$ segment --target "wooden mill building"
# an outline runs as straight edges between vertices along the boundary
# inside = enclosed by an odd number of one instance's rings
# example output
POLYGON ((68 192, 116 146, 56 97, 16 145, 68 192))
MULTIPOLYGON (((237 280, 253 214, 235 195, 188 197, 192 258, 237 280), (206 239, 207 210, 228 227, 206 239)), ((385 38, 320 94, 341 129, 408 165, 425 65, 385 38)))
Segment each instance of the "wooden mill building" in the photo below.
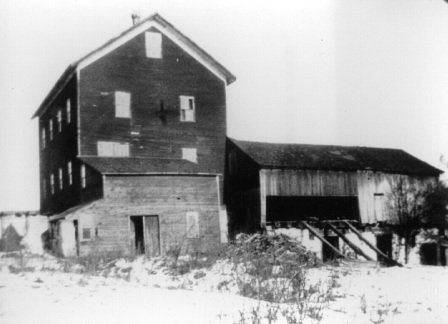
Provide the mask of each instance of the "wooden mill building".
POLYGON ((226 86, 237 80, 230 72, 207 53, 157 13, 143 20, 133 16, 133 26, 105 44, 69 66, 48 94, 34 115, 39 118, 40 158, 41 212, 47 214, 54 223, 63 221, 71 225, 78 252, 86 251, 93 240, 103 248, 134 250, 152 255, 163 253, 175 245, 190 243, 201 239, 210 243, 219 242, 226 225, 220 224, 226 135, 226 86))

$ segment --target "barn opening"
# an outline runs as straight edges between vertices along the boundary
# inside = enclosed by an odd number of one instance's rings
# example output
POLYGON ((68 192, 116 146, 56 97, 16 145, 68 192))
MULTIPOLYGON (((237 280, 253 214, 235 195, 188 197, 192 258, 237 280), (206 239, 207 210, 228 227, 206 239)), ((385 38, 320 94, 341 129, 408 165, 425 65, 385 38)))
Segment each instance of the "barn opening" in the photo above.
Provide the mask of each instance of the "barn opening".
POLYGON ((150 257, 160 255, 160 240, 159 219, 157 215, 144 215, 140 216, 130 216, 131 224, 131 240, 133 243, 136 254, 144 254, 150 257))
POLYGON ((267 218, 267 222, 282 221, 304 221, 312 219, 327 220, 359 220, 359 210, 357 197, 350 196, 338 197, 292 196, 269 196, 266 198, 267 218))

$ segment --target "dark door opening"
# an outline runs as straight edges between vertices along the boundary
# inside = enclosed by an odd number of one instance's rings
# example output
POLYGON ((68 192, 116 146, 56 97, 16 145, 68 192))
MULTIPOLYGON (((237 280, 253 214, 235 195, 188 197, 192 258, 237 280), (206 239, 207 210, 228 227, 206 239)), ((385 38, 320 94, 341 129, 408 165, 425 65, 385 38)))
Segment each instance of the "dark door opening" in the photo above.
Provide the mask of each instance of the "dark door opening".
MULTIPOLYGON (((389 257, 392 258, 392 234, 381 234, 376 236, 377 244, 376 242, 376 247, 382 252, 389 257)), ((383 257, 379 255, 378 256, 378 260, 382 263, 387 263, 388 261, 383 257)))
POLYGON ((131 221, 133 225, 134 247, 136 254, 145 254, 144 236, 143 217, 141 216, 131 216, 131 221))
POLYGON ((303 221, 315 218, 321 220, 359 220, 358 197, 339 197, 327 196, 323 197, 317 196, 269 196, 266 198, 267 206, 267 222, 282 221, 303 221))
MULTIPOLYGON (((324 262, 331 260, 333 260, 337 258, 337 256, 334 251, 329 248, 327 244, 323 244, 322 247, 322 258, 324 262)), ((324 238, 332 245, 339 250, 339 237, 337 236, 325 236, 324 238)))
POLYGON ((133 241, 133 245, 134 249, 137 254, 144 254, 150 257, 160 255, 160 243, 159 222, 158 215, 145 216, 130 216, 131 224, 131 241, 133 241))
POLYGON ((73 222, 75 229, 75 236, 76 252, 76 253, 79 258, 79 237, 78 230, 79 232, 78 227, 78 220, 73 220, 73 222))

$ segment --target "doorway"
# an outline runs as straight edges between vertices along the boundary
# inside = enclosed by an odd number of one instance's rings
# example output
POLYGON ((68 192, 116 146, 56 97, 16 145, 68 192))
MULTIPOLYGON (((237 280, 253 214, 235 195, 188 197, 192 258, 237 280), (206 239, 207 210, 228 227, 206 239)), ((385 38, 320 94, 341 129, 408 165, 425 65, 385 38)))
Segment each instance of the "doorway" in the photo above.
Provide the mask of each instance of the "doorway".
POLYGON ((157 256, 160 255, 160 238, 159 223, 159 219, 157 215, 144 215, 140 216, 130 216, 131 224, 131 240, 133 247, 134 251, 138 254, 144 254, 149 257, 157 256))
MULTIPOLYGON (((337 256, 334 251, 329 248, 326 244, 323 244, 322 249, 322 258, 324 262, 333 260, 337 258, 337 256)), ((333 246, 337 249, 339 250, 339 237, 337 236, 325 236, 324 238, 333 246)))

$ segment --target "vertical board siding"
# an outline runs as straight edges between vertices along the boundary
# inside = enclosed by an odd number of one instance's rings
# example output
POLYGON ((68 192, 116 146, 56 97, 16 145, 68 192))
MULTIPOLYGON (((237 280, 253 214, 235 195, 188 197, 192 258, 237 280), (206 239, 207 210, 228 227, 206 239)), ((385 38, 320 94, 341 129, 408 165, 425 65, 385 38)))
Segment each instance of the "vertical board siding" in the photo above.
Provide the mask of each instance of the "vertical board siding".
MULTIPOLYGON (((182 158, 182 148, 197 148, 198 162, 203 172, 223 174, 224 162, 224 151, 226 131, 225 83, 179 47, 166 36, 162 35, 162 59, 146 58, 145 49, 144 32, 80 71, 81 127, 81 155, 97 155, 97 141, 129 142, 131 156, 159 158, 182 158), (125 91, 131 94, 131 118, 115 118, 114 91, 125 91), (195 97, 196 122, 180 122, 180 99, 181 95, 195 97), (140 127, 140 135, 135 136, 131 135, 131 128, 135 125, 140 127), (161 100, 165 110, 160 111, 161 100)), ((150 31, 158 32, 153 26, 150 31)))
POLYGON ((108 176, 105 181, 104 198, 82 213, 90 213, 93 217, 99 234, 98 245, 104 248, 112 249, 119 248, 129 251, 130 245, 129 216, 158 215, 160 228, 160 242, 162 253, 166 253, 171 247, 180 244, 185 249, 192 244, 200 242, 209 245, 220 242, 219 211, 216 177, 162 176, 108 176), (187 220, 186 215, 188 211, 199 212, 199 239, 186 239, 187 220))
POLYGON ((267 170, 265 169, 260 172, 264 183, 266 196, 357 196, 357 191, 356 173, 352 172, 326 171, 290 170, 267 170))
POLYGON ((41 213, 45 214, 50 213, 57 213, 76 205, 81 202, 80 166, 76 157, 78 153, 77 134, 77 91, 76 76, 73 76, 62 91, 60 92, 43 115, 39 119, 40 167, 41 197, 40 201, 41 209, 41 213), (63 174, 63 189, 59 191, 58 180, 58 168, 62 168, 63 174), (50 183, 49 178, 52 173, 55 175, 55 193, 51 196, 50 183), (72 185, 69 184, 67 169, 67 165, 70 160, 72 163, 72 185), (71 98, 70 123, 67 123, 66 101, 71 98), (57 115, 60 110, 62 114, 62 130, 60 133, 57 124, 57 115), (48 123, 50 119, 53 120, 53 139, 50 140, 48 123), (44 126, 46 133, 46 145, 44 149, 42 146, 41 133, 44 126), (43 197, 43 181, 46 178, 47 191, 47 198, 43 197))

